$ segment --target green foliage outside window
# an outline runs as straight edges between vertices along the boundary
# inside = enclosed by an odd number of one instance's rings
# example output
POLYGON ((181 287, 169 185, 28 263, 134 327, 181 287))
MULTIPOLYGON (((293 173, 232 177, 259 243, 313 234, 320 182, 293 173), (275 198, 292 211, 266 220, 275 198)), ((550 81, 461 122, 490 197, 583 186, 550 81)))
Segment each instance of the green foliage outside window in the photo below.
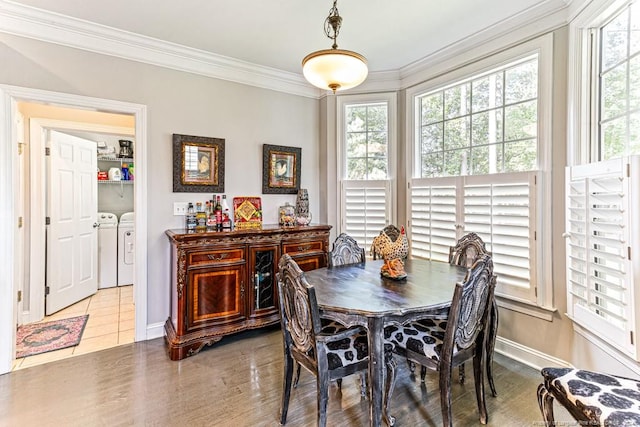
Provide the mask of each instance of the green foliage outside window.
POLYGON ((538 62, 537 57, 519 62, 432 93, 419 97, 420 119, 420 140, 418 146, 421 166, 419 172, 421 177, 455 176, 469 174, 473 175, 533 170, 537 169, 537 124, 538 62))
POLYGON ((387 179, 388 171, 388 117, 386 104, 368 104, 360 105, 346 106, 346 179, 353 180, 380 180, 387 179))
POLYGON ((599 84, 599 137, 597 141, 599 159, 604 160, 632 154, 640 154, 640 3, 635 2, 625 9, 600 29, 600 44, 601 52, 599 84))

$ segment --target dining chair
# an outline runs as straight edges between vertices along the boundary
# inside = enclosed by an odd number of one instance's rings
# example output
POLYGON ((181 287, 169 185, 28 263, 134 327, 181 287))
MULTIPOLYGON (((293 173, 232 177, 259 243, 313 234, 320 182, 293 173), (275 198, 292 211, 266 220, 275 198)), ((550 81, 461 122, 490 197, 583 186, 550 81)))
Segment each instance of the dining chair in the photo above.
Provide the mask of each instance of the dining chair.
POLYGON ((329 268, 337 266, 365 263, 366 259, 364 248, 359 247, 357 241, 352 237, 345 233, 341 233, 336 239, 329 254, 329 268))
MULTIPOLYGON (((328 388, 330 381, 342 378, 355 373, 367 370, 369 361, 367 332, 363 327, 357 326, 347 328, 336 322, 336 329, 330 333, 323 331, 314 287, 308 283, 302 271, 290 255, 286 254, 280 258, 278 277, 279 302, 281 313, 281 326, 284 344, 284 376, 280 418, 280 423, 284 425, 286 421, 291 392, 294 366, 295 361, 316 377, 317 397, 317 426, 324 427, 327 421, 328 388)), ((387 375, 389 384, 394 380, 395 370, 389 370, 387 375)))
MULTIPOLYGON (((491 253, 486 250, 486 246, 483 240, 475 233, 471 232, 459 239, 455 246, 450 246, 448 259, 450 264, 470 268, 477 259, 482 255, 491 253)), ((493 397, 497 396, 495 385, 492 372, 493 358, 493 354, 495 346, 498 323, 498 310, 495 296, 492 300, 489 317, 490 327, 487 333, 488 339, 486 349, 486 367, 487 377, 493 397)), ((463 363, 458 367, 459 371, 459 381, 462 385, 465 380, 465 365, 463 363)), ((439 319, 427 318, 419 321, 429 327, 433 321, 437 322, 439 319)), ((426 368, 421 366, 421 380, 424 381, 426 374, 426 368)), ((410 369, 413 371, 415 367, 410 362, 410 369)))
MULTIPOLYGON (((472 232, 467 234, 458 240, 455 246, 450 247, 449 256, 449 264, 470 268, 477 259, 482 255, 487 254, 492 255, 486 249, 485 243, 476 233, 472 232)), ((489 316, 490 327, 488 331, 488 339, 486 349, 486 367, 487 377, 493 397, 497 396, 492 370, 493 360, 498 324, 498 307, 494 296, 492 299, 489 316)), ((463 364, 459 366, 459 381, 462 385, 465 379, 465 366, 463 364)))
POLYGON ((451 383, 453 368, 460 365, 469 359, 473 359, 476 396, 481 423, 486 424, 488 417, 486 408, 484 388, 484 350, 487 340, 488 318, 496 280, 493 270, 493 263, 489 254, 484 254, 475 262, 462 283, 456 283, 451 305, 447 319, 428 319, 428 323, 415 321, 400 325, 391 324, 384 329, 385 342, 392 345, 396 353, 405 356, 409 360, 439 373, 440 399, 444 427, 452 425, 451 410, 451 383))
MULTIPOLYGON (((333 244, 332 250, 329 254, 329 268, 340 266, 365 263, 366 261, 365 252, 364 248, 360 248, 356 240, 352 237, 345 233, 341 233, 336 239, 333 244)), ((322 332, 326 333, 330 333, 345 327, 334 320, 326 319, 321 316, 321 322, 322 332)), ((301 369, 301 365, 296 362, 293 363, 296 365, 295 376, 293 382, 293 387, 296 388, 299 381, 301 369)), ((366 380, 366 373, 361 376, 361 393, 363 397, 366 396, 366 391, 367 387, 366 380)), ((336 380, 339 388, 342 384, 342 379, 336 380)))

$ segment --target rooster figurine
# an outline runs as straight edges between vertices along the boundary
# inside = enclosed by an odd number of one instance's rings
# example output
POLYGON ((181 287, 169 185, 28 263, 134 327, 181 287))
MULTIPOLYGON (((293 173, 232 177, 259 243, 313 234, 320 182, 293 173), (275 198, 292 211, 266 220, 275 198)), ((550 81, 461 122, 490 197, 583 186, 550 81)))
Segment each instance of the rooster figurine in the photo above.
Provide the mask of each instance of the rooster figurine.
POLYGON ((381 255, 384 261, 384 264, 381 269, 381 275, 390 279, 399 280, 406 278, 407 275, 404 269, 404 264, 403 260, 407 258, 409 245, 403 225, 395 241, 383 230, 378 236, 373 239, 371 246, 371 251, 381 255))

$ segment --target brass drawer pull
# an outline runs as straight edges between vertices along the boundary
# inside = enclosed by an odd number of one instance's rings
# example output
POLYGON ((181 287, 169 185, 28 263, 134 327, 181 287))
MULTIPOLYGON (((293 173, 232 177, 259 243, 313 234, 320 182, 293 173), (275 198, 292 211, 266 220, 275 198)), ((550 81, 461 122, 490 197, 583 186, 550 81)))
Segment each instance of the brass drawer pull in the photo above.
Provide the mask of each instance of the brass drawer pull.
POLYGON ((228 257, 229 256, 228 253, 223 253, 217 256, 212 254, 208 254, 207 256, 210 260, 215 261, 220 261, 228 257))
POLYGON ((298 251, 306 251, 312 248, 312 245, 308 244, 310 245, 303 245, 298 247, 298 251))

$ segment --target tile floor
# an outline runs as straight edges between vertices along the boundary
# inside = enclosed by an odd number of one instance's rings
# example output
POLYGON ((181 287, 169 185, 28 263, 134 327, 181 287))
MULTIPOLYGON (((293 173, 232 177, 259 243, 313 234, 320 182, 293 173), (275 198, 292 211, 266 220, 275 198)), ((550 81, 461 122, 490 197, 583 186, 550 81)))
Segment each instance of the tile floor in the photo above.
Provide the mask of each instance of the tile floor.
POLYGON ((95 294, 50 316, 46 316, 43 322, 58 319, 68 318, 85 314, 90 314, 79 345, 59 350, 18 359, 14 361, 12 370, 16 370, 95 351, 101 350, 123 344, 132 343, 134 339, 134 316, 133 285, 129 286, 101 289, 95 294))

